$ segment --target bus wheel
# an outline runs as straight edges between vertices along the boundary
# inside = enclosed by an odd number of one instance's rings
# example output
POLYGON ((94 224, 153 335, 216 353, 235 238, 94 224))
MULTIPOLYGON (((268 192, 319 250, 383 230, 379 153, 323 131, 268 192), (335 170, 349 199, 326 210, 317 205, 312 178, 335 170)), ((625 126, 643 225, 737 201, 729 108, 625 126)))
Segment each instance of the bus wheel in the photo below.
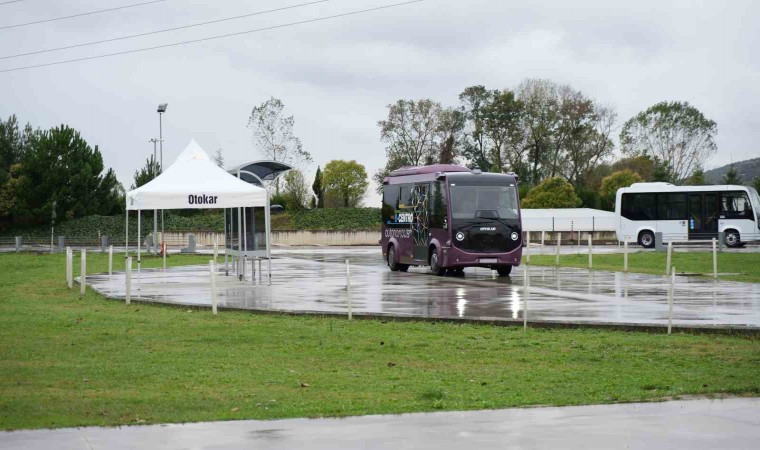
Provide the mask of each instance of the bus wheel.
POLYGON ((498 266, 496 270, 501 277, 505 277, 510 275, 513 266, 509 265, 505 265, 501 266, 498 266))
POLYGON ((441 267, 440 267, 437 253, 434 248, 431 248, 430 265, 431 270, 435 275, 442 276, 446 274, 446 269, 441 267))
POLYGON ((655 245, 655 240, 654 235, 651 231, 645 230, 640 233, 638 241, 641 246, 645 248, 653 248, 655 245))
POLYGON ((388 265, 391 271, 399 271, 399 265, 396 261, 396 256, 395 247, 391 244, 388 249, 388 265))
POLYGON ((740 235, 738 231, 734 230, 725 230, 725 242, 728 247, 734 248, 742 246, 740 239, 740 235))

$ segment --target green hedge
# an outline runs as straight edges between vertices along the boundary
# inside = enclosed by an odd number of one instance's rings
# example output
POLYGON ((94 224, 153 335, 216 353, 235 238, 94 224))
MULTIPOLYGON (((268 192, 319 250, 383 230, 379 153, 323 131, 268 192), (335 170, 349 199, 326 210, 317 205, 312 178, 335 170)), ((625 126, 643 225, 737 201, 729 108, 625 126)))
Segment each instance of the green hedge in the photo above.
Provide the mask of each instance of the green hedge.
MULTIPOLYGON (((344 209, 321 209, 284 212, 273 216, 273 229, 318 230, 374 230, 380 228, 381 216, 379 208, 348 208, 344 209)), ((67 221, 56 225, 54 234, 75 238, 94 238, 100 235, 115 237, 124 236, 125 215, 116 216, 91 216, 67 221)), ((164 214, 165 231, 206 231, 223 232, 223 215, 221 211, 213 211, 184 216, 167 210, 164 214)), ((3 232, 3 236, 19 236, 32 237, 49 236, 51 228, 47 225, 28 227, 16 227, 3 232)), ((153 227, 153 212, 149 211, 142 214, 141 231, 143 235, 151 234, 153 227)), ((133 212, 130 216, 130 235, 137 236, 137 216, 133 212)))
POLYGON ((298 230, 375 230, 380 228, 381 222, 381 213, 379 208, 338 208, 336 209, 322 209, 295 211, 289 212, 295 229, 298 230))

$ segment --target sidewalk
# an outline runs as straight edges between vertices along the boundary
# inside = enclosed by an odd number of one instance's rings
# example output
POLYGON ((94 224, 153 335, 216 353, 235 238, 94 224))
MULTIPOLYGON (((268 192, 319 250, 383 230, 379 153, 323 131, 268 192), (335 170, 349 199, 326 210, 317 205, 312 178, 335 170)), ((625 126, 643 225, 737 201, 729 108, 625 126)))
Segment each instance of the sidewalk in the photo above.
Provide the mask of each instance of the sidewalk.
POLYGON ((756 449, 760 438, 760 398, 743 399, 732 398, 723 400, 693 400, 668 402, 569 407, 557 407, 356 417, 340 419, 294 419, 271 421, 242 421, 167 425, 20 431, 0 433, 0 450, 11 449, 44 450, 51 449, 91 450, 110 449, 231 449, 248 448, 285 449, 430 449, 441 450, 465 448, 475 450, 514 448, 611 449, 618 448, 641 449, 756 449))

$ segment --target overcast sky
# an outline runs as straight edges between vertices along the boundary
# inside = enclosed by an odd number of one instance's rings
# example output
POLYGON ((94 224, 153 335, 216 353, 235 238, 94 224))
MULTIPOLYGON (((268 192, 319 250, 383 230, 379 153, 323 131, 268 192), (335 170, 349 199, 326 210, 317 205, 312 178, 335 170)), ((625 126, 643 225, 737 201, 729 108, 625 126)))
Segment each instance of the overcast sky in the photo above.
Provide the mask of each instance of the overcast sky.
MULTIPOLYGON (((64 123, 79 130, 90 144, 98 144, 107 165, 114 168, 126 188, 153 149, 148 140, 158 136, 157 103, 169 103, 164 119, 164 160, 167 167, 193 137, 210 154, 222 147, 227 166, 262 158, 253 146, 247 121, 251 108, 273 96, 281 99, 296 122, 295 132, 316 161, 310 172, 332 159, 357 159, 372 174, 386 162, 376 123, 386 116, 386 106, 400 98, 432 98, 446 105, 457 105, 457 96, 467 85, 482 84, 489 88, 514 88, 524 78, 547 78, 569 84, 617 110, 621 122, 661 100, 689 101, 719 125, 718 154, 708 162, 707 169, 760 155, 760 2, 746 1, 571 1, 428 0, 412 5, 195 44, 48 67, 0 73, 0 116, 16 114, 21 122, 44 128, 64 123)), ((0 57, 14 54, 163 29, 307 2, 264 0, 167 0, 157 3, 73 19, 0 30, 0 57)), ((88 47, 11 59, 0 59, 0 70, 158 45, 278 25, 395 3, 403 0, 332 0, 320 4, 206 26, 88 47)), ((144 0, 27 0, 0 6, 0 27, 148 1, 144 0)), ((366 201, 373 206, 378 198, 372 194, 366 201)))

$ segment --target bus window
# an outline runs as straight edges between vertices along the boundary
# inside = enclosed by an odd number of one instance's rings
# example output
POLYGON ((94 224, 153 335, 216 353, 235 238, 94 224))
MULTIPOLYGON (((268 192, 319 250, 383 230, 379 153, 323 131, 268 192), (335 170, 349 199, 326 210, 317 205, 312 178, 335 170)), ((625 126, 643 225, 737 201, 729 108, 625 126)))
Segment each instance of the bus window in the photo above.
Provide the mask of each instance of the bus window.
POLYGON ((398 209, 407 209, 413 207, 412 200, 412 184, 404 184, 399 186, 400 191, 399 192, 398 209))
POLYGON ((687 197, 685 193, 661 194, 658 194, 658 215, 657 220, 687 220, 688 218, 687 197))
POLYGON ((728 192, 722 194, 721 211, 721 215, 728 219, 752 219, 752 211, 747 194, 744 192, 728 192))
POLYGON ((641 194, 631 193, 622 194, 621 216, 629 220, 639 221, 648 220, 656 220, 656 194, 645 193, 641 194))
POLYGON ((393 223, 395 220, 395 213, 399 197, 399 185, 384 185, 383 190, 382 219, 384 224, 393 223))
POLYGON ((432 188, 430 206, 430 228, 447 229, 447 204, 446 199, 445 184, 438 182, 434 182, 432 188))

